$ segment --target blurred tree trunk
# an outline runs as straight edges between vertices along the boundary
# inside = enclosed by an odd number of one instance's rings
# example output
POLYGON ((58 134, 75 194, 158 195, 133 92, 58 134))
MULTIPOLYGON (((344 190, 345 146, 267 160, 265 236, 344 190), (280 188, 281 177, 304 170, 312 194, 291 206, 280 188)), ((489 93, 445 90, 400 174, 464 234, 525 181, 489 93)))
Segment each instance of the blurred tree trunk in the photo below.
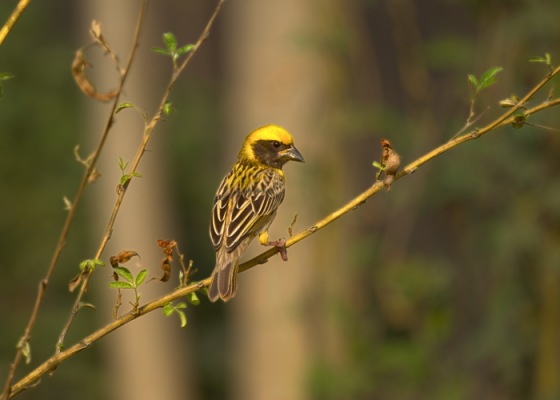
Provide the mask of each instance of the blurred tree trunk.
MULTIPOLYGON (((180 331, 178 318, 164 318, 160 311, 136 321, 111 335, 101 343, 105 354, 107 380, 112 385, 107 391, 114 399, 193 399, 185 352, 185 331, 180 331)), ((157 244, 158 239, 171 239, 176 229, 173 225, 169 205, 161 131, 160 123, 138 169, 144 178, 136 178, 128 190, 103 259, 107 262, 109 257, 126 249, 137 250, 142 259, 135 258, 125 265, 135 275, 142 269, 149 269, 148 278, 161 275, 160 265, 163 254, 157 244)), ((125 161, 132 161, 140 145, 144 124, 136 112, 122 112, 117 118, 99 162, 102 177, 88 189, 96 196, 92 206, 93 222, 91 252, 95 249, 101 239, 116 199, 115 189, 120 180, 121 173, 118 167, 119 156, 125 161)), ((152 46, 161 46, 161 35, 166 27, 156 25, 162 20, 162 9, 154 2, 148 5, 136 55, 120 102, 131 102, 152 115, 158 105, 170 72, 170 65, 158 69, 159 57, 149 50, 152 46)), ((80 14, 82 25, 78 27, 84 44, 90 41, 84 34, 89 30, 91 18, 101 21, 106 39, 124 67, 128 58, 141 2, 129 0, 123 1, 100 0, 81 4, 80 14)), ((89 74, 99 90, 105 92, 117 87, 118 74, 109 57, 95 49, 87 52, 86 57, 94 67, 89 74)), ((109 269, 99 269, 94 276, 99 306, 98 314, 101 324, 110 321, 117 293, 106 285, 112 281, 109 269)), ((87 99, 89 146, 82 146, 83 153, 97 141, 107 117, 108 106, 87 99)), ((141 287, 142 303, 170 291, 177 284, 175 274, 167 284, 155 281, 141 287)), ((120 316, 130 309, 131 293, 123 291, 122 305, 119 311, 120 316)))
MULTIPOLYGON (((254 129, 267 124, 277 124, 288 130, 306 160, 306 164, 288 164, 285 168, 287 187, 285 200, 269 233, 271 239, 287 236, 287 229, 296 214, 300 213, 294 232, 310 226, 318 215, 317 208, 325 200, 313 193, 322 193, 311 177, 322 157, 318 128, 324 97, 322 90, 324 77, 323 63, 319 54, 302 45, 302 39, 312 37, 316 32, 323 2, 289 0, 281 2, 254 0, 235 1, 228 10, 225 32, 227 99, 229 146, 225 163, 231 166, 244 137, 254 129)), ((288 250, 289 263, 284 263, 276 256, 266 265, 241 276, 237 296, 227 307, 233 311, 232 318, 234 360, 234 398, 247 400, 256 399, 302 399, 307 397, 304 387, 310 355, 307 339, 309 326, 303 312, 309 294, 322 280, 309 277, 313 266, 317 261, 313 240, 288 250)), ((263 250, 257 243, 248 250, 254 254, 263 250)))

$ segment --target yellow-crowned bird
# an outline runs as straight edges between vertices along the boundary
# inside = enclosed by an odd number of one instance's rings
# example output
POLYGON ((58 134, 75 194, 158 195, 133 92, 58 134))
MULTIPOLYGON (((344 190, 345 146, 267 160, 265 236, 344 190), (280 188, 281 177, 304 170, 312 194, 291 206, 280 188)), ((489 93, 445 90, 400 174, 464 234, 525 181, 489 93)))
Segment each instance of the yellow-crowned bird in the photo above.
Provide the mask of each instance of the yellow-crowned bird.
POLYGON ((268 229, 276 216, 278 208, 284 199, 285 189, 285 179, 282 167, 287 161, 305 161, 294 145, 292 136, 283 128, 273 125, 268 125, 251 132, 245 140, 238 156, 238 161, 222 181, 215 196, 210 227, 210 234, 216 253, 216 263, 209 288, 209 299, 213 302, 220 298, 226 301, 233 297, 236 292, 239 260, 252 240, 258 235, 261 244, 279 246, 282 258, 286 261, 285 240, 281 239, 277 242, 268 242, 268 229))

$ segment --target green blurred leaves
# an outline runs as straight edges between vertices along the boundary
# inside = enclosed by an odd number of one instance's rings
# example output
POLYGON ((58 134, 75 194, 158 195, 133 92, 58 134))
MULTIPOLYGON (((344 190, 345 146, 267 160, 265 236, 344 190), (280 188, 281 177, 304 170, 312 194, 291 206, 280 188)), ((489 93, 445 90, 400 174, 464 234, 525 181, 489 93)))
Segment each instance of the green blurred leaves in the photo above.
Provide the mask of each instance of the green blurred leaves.
POLYGON ((159 54, 172 57, 174 71, 177 70, 177 60, 179 56, 186 53, 191 51, 195 46, 195 45, 190 44, 177 49, 177 41, 175 36, 172 32, 168 32, 163 34, 163 40, 167 50, 161 48, 155 47, 151 50, 159 54))
POLYGON ((554 67, 551 63, 551 57, 549 53, 545 53, 545 57, 544 58, 536 56, 532 56, 528 58, 527 57, 527 62, 545 63, 549 69, 549 73, 553 71, 554 67))
POLYGON ((181 328, 184 328, 186 326, 187 322, 186 316, 184 312, 180 310, 185 308, 188 306, 184 303, 180 303, 176 306, 173 306, 171 302, 168 302, 164 304, 163 311, 164 316, 168 317, 169 316, 175 312, 179 315, 181 322, 181 328))

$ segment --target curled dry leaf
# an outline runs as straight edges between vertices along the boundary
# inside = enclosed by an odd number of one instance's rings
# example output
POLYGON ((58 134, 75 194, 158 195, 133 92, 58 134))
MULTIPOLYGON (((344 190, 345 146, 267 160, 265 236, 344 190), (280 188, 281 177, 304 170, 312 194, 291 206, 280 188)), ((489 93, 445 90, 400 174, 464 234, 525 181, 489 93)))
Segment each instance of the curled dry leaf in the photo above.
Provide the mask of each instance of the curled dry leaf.
POLYGON ((82 50, 78 50, 72 64, 72 72, 77 84, 84 93, 90 97, 103 101, 108 101, 114 97, 118 94, 118 89, 105 94, 98 93, 96 89, 93 85, 89 80, 85 71, 85 67, 89 65, 83 56, 82 50))
POLYGON ((400 156, 393 150, 392 146, 388 140, 381 140, 383 150, 381 160, 385 166, 384 170, 385 174, 384 186, 387 191, 390 192, 390 187, 394 180, 400 166, 400 156))
POLYGON ((70 281, 69 286, 69 291, 72 292, 79 286, 86 271, 85 270, 81 270, 83 271, 70 281))
POLYGON ((121 251, 118 255, 110 257, 110 263, 113 268, 115 268, 119 266, 119 264, 123 264, 129 261, 133 257, 137 256, 140 258, 139 254, 137 252, 129 250, 123 250, 125 251, 121 251))

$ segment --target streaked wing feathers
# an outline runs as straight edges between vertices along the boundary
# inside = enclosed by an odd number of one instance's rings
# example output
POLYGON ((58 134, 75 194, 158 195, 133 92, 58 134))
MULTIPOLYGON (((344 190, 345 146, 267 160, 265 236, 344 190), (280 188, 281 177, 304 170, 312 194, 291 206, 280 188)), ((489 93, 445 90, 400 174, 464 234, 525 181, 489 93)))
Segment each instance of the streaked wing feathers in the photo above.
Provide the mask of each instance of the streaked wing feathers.
POLYGON ((285 191, 285 187, 283 177, 273 169, 255 170, 249 167, 244 171, 237 170, 237 172, 254 173, 250 180, 250 184, 245 189, 240 189, 237 185, 231 188, 228 187, 228 183, 235 168, 223 180, 215 199, 210 230, 212 239, 216 250, 221 246, 225 236, 225 245, 228 252, 233 251, 243 239, 251 235, 260 233, 262 229, 269 221, 283 200, 285 191))

